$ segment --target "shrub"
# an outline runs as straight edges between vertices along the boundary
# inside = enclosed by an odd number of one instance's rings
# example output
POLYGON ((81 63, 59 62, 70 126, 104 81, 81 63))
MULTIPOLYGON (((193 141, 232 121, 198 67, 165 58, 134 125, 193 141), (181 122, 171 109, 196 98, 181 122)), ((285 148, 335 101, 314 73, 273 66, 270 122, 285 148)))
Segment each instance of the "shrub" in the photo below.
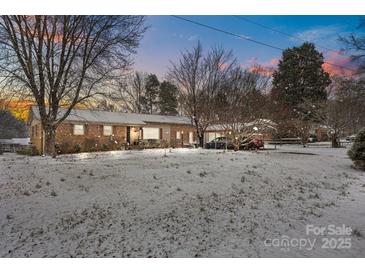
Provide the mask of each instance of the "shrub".
POLYGON ((117 140, 110 140, 108 144, 107 145, 106 151, 107 150, 120 150, 121 146, 121 143, 117 140))
POLYGON ((174 140, 170 141, 169 145, 171 148, 175 148, 178 147, 178 141, 174 140))
POLYGON ((351 148, 348 152, 350 159, 354 162, 355 166, 361 169, 365 170, 365 129, 364 127, 357 135, 355 139, 354 143, 351 148))
POLYGON ((33 145, 28 145, 30 146, 27 146, 17 151, 18 154, 22 155, 35 156, 40 154, 37 148, 33 145))
POLYGON ((83 145, 83 151, 88 152, 96 151, 101 149, 99 141, 95 139, 91 138, 88 138, 84 140, 83 145))
POLYGON ((104 151, 108 151, 109 147, 108 144, 102 144, 102 150, 104 151))
POLYGON ((62 154, 73 153, 75 149, 74 150, 74 146, 71 143, 67 142, 63 142, 59 144, 56 144, 56 150, 58 154, 62 154))
POLYGON ((74 149, 72 150, 76 153, 80 152, 81 150, 81 145, 80 144, 76 144, 75 146, 74 144, 74 149))

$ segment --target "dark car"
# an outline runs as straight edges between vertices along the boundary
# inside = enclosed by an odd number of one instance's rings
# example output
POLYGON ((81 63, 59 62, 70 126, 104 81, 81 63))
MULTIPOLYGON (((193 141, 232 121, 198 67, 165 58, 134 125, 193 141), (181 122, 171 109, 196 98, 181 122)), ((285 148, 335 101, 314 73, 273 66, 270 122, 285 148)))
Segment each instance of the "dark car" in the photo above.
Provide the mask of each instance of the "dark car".
POLYGON ((232 143, 224 137, 218 137, 206 143, 205 146, 206 149, 225 149, 225 148, 229 149, 233 149, 234 147, 232 143))
POLYGON ((239 149, 242 150, 254 150, 263 149, 264 147, 264 142, 262 140, 255 138, 251 138, 253 139, 249 139, 244 142, 240 144, 239 149))

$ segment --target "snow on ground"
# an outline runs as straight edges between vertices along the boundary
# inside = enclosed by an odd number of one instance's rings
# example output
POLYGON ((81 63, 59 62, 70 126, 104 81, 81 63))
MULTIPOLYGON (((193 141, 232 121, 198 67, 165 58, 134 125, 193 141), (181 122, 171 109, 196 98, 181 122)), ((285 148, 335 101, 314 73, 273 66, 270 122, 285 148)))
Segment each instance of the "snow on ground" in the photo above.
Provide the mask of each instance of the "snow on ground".
POLYGON ((303 148, 296 146, 282 146, 277 149, 257 152, 226 152, 215 150, 187 149, 173 149, 164 156, 164 150, 124 151, 60 156, 56 159, 45 157, 29 157, 12 154, 0 155, 0 257, 241 257, 365 257, 365 173, 352 168, 345 149, 335 149, 319 147, 303 148), (312 250, 295 247, 288 249, 270 246, 270 240, 288 237, 295 239, 314 237, 306 235, 307 224, 326 226, 330 224, 350 226, 354 231, 351 236, 351 248, 321 248, 320 236, 312 250))

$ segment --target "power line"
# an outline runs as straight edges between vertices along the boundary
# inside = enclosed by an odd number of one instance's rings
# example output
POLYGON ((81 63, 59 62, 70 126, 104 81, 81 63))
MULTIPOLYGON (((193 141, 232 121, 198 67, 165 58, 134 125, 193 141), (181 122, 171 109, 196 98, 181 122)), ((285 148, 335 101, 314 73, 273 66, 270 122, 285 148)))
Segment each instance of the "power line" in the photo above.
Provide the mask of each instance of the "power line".
MULTIPOLYGON (((285 36, 299 40, 305 42, 311 42, 305 39, 299 37, 282 31, 271 27, 258 22, 252 20, 245 17, 234 15, 233 17, 237 18, 237 19, 251 23, 274 32, 276 32, 285 36)), ((312 42, 312 43, 316 45, 319 48, 325 49, 325 50, 334 52, 338 52, 340 51, 331 48, 320 45, 317 43, 312 42)), ((340 52, 341 55, 345 56, 350 57, 350 56, 344 54, 340 52)))
POLYGON ((272 48, 278 50, 282 51, 285 50, 279 47, 262 42, 252 39, 246 36, 233 33, 232 32, 216 28, 216 27, 211 26, 195 21, 179 16, 175 15, 171 15, 171 16, 176 18, 182 20, 210 29, 216 31, 229 35, 234 36, 238 38, 250 41, 254 43, 272 48))
MULTIPOLYGON (((284 51, 285 49, 276 46, 250 38, 246 36, 237 34, 232 32, 220 29, 200 22, 192 20, 179 16, 175 15, 171 15, 172 17, 203 27, 228 35, 239 38, 240 39, 249 41, 257 44, 275 49, 280 51, 284 51)), ((361 73, 356 72, 352 69, 344 66, 335 64, 327 61, 323 61, 323 63, 329 64, 329 65, 337 67, 348 70, 349 71, 354 72, 354 74, 350 75, 350 77, 361 73)), ((300 55, 298 55, 307 58, 308 58, 308 56, 300 55)))

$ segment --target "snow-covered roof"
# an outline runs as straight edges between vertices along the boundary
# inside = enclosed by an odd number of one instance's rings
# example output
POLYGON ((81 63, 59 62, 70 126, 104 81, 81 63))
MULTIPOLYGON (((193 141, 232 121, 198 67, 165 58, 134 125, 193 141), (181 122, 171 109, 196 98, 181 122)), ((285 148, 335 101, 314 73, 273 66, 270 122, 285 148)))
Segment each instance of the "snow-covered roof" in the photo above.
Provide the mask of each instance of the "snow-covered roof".
MULTIPOLYGON (((244 127, 250 127, 257 126, 267 128, 275 129, 277 124, 272 121, 267 119, 259 119, 254 121, 246 123, 243 124, 244 127)), ((229 128, 229 124, 225 125, 219 124, 214 124, 207 127, 206 131, 224 131, 228 129, 229 128)), ((242 127, 242 124, 241 125, 242 127)))
POLYGON ((191 120, 187 117, 183 116, 176 116, 160 115, 146 114, 126 113, 122 113, 130 116, 140 120, 146 123, 160 123, 179 124, 191 124, 191 120))
MULTIPOLYGON (((182 116, 171 116, 159 115, 141 114, 133 113, 113 112, 103 111, 87 110, 73 109, 70 114, 66 119, 66 121, 71 122, 99 123, 117 124, 136 125, 144 125, 147 123, 158 123, 181 124, 191 124, 190 119, 186 117, 182 116)), ((40 119, 38 107, 32 106, 32 111, 36 119, 40 119)), ((61 117, 66 111, 66 109, 60 109, 58 116, 61 117)))
POLYGON ((224 125, 218 124, 214 124, 209 126, 208 126, 206 130, 207 131, 225 131, 227 127, 222 126, 224 125))

